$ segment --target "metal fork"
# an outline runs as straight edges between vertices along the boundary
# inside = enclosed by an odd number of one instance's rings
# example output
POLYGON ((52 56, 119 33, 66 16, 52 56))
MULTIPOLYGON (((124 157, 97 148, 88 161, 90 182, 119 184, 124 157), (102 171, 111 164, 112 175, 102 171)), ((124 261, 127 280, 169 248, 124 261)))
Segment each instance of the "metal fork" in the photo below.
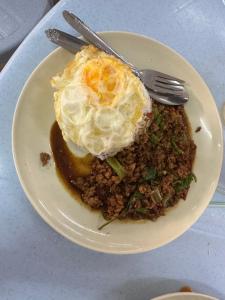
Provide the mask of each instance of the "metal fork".
MULTIPOLYGON (((78 51, 80 51, 82 46, 87 45, 87 43, 80 39, 74 36, 72 36, 64 32, 57 29, 49 29, 45 31, 45 32, 49 40, 55 44, 60 46, 65 49, 74 54, 78 51)), ((179 96, 178 96, 171 94, 167 94, 169 95, 157 93, 152 90, 148 89, 148 94, 149 92, 150 97, 156 101, 166 105, 184 105, 187 100, 179 96)))
MULTIPOLYGON (((82 46, 87 45, 87 43, 80 39, 74 36, 68 34, 64 32, 57 29, 49 29, 45 31, 45 32, 49 40, 55 44, 60 46, 65 49, 74 54, 78 51, 80 51, 82 46)), ((184 105, 187 101, 187 97, 186 99, 172 94, 167 94, 169 95, 157 93, 152 90, 148 89, 148 94, 149 92, 150 97, 156 101, 166 105, 184 105)))
POLYGON ((153 70, 149 69, 139 70, 133 65, 127 61, 119 54, 113 49, 103 40, 91 29, 87 25, 71 12, 64 10, 63 15, 66 21, 78 32, 89 42, 107 53, 115 56, 121 60, 126 64, 129 65, 133 72, 140 78, 147 88, 157 93, 169 95, 170 94, 183 98, 184 98, 185 103, 188 99, 188 95, 185 90, 184 83, 186 83, 182 80, 166 74, 153 70))

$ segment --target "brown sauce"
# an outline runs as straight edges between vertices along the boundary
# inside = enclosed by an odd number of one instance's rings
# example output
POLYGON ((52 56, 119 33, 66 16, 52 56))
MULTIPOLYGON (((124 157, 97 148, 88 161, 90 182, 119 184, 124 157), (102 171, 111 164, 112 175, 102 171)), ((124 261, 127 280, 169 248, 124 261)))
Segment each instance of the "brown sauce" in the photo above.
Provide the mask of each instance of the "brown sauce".
MULTIPOLYGON (((50 142, 53 155, 56 167, 57 174, 60 180, 74 199, 81 201, 79 202, 89 209, 94 212, 95 210, 81 200, 80 191, 75 185, 75 181, 77 177, 81 176, 85 176, 90 174, 91 168, 91 163, 93 159, 93 156, 89 154, 82 158, 76 157, 69 149, 66 143, 63 138, 62 133, 59 127, 57 122, 54 122, 51 129, 50 136, 50 142)), ((133 220, 128 219, 124 219, 123 222, 132 222, 133 220)), ((146 220, 139 220, 140 223, 146 220)))
POLYGON ((52 125, 50 136, 50 142, 56 167, 57 173, 59 177, 64 184, 72 195, 77 199, 79 195, 79 190, 75 186, 75 181, 78 176, 85 176, 89 174, 91 170, 91 164, 93 157, 89 154, 83 158, 74 156, 72 152, 69 149, 66 143, 63 138, 62 134, 57 122, 52 125))

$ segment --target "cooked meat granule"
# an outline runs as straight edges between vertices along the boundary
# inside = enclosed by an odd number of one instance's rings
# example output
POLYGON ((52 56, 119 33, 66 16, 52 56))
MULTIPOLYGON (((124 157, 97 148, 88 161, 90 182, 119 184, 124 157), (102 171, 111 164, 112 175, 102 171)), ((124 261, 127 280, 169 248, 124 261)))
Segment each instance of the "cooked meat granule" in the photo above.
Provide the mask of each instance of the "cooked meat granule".
POLYGON ((198 126, 195 131, 196 133, 201 131, 201 126, 198 126))
POLYGON ((51 157, 48 153, 44 152, 41 152, 40 155, 40 159, 42 166, 46 166, 49 162, 49 161, 51 158, 51 157))
POLYGON ((189 286, 183 286, 180 290, 180 292, 193 292, 191 287, 189 286))
POLYGON ((80 192, 82 200, 91 207, 100 209, 107 220, 111 220, 115 218, 149 219, 154 221, 160 216, 164 215, 167 208, 176 205, 180 199, 185 200, 192 180, 196 181, 196 177, 192 172, 192 168, 196 151, 196 147, 192 139, 186 115, 182 106, 167 106, 153 102, 153 112, 150 116, 150 126, 139 136, 137 141, 114 156, 114 158, 123 169, 125 176, 117 174, 110 164, 105 160, 94 158, 92 163, 90 175, 75 178, 75 186, 80 192))

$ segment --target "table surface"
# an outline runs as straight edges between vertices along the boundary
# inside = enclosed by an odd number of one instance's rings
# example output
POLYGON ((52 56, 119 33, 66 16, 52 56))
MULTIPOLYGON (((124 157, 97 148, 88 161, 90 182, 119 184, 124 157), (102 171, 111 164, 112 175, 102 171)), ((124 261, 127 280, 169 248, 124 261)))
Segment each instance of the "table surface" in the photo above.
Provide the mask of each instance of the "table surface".
MULTIPOLYGON (((220 109, 225 99, 224 69, 225 61, 225 0, 157 0, 125 0, 97 1, 62 0, 45 16, 24 41, 0 74, 0 135, 1 139, 0 156, 0 293, 0 299, 47 299, 113 299, 146 300, 164 293, 177 291, 183 285, 191 285, 195 291, 207 293, 220 299, 225 299, 225 208, 209 207, 195 225, 178 239, 164 247, 144 254, 121 256, 102 254, 94 252, 73 244, 56 233, 37 215, 27 200, 20 185, 14 168, 11 151, 11 127, 13 114, 20 91, 30 73, 49 52, 56 48, 46 40, 44 30, 50 27, 57 27, 68 32, 73 33, 71 28, 64 22, 61 13, 63 9, 71 9, 97 31, 117 30, 130 31, 147 35, 165 43, 179 52, 193 64, 208 84, 220 109)), ((213 198, 219 201, 225 199, 222 194, 216 193, 213 198)))

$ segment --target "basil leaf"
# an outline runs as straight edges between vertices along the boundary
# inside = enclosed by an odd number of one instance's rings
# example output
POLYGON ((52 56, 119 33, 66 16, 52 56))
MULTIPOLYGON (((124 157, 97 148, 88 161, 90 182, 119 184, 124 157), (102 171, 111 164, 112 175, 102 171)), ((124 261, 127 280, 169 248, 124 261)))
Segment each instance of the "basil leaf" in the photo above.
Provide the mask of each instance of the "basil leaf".
POLYGON ((156 178, 157 174, 157 172, 155 168, 154 167, 150 167, 146 169, 146 175, 142 178, 146 181, 154 180, 156 178))
POLYGON ((108 157, 106 160, 109 165, 111 166, 114 171, 119 177, 122 180, 126 175, 126 170, 124 168, 117 159, 118 158, 112 157, 108 157))
POLYGON ((188 176, 183 179, 180 179, 180 180, 176 182, 175 187, 175 191, 178 192, 179 192, 190 187, 191 182, 194 180, 196 183, 197 181, 197 179, 195 175, 196 174, 190 173, 188 176))

